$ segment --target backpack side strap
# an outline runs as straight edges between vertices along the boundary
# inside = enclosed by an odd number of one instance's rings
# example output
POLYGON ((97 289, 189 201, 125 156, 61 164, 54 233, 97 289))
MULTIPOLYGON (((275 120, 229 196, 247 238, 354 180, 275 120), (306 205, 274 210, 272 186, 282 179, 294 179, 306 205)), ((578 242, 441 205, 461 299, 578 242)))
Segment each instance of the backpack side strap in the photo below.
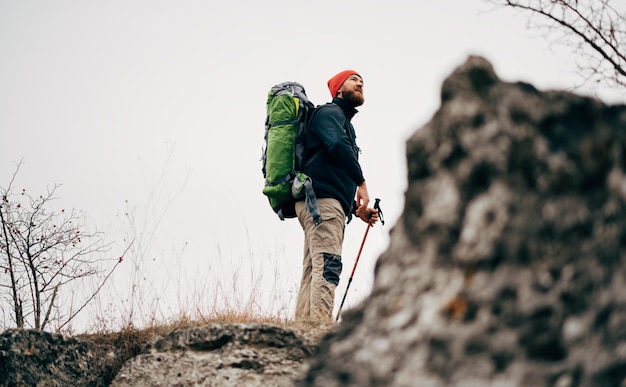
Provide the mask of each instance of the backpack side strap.
POLYGON ((314 192, 311 178, 303 173, 297 173, 294 179, 292 187, 292 194, 294 197, 298 197, 304 189, 305 206, 310 213, 312 217, 313 221, 315 225, 319 225, 322 221, 321 215, 318 204, 316 196, 314 192))

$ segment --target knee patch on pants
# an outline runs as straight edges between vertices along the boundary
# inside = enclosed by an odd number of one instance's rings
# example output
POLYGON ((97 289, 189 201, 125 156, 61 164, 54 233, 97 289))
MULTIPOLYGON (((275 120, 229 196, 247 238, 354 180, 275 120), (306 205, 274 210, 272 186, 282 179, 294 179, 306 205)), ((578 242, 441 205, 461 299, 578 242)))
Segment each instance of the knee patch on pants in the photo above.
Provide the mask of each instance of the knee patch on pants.
POLYGON ((339 278, 342 270, 341 256, 329 253, 323 253, 324 259, 324 267, 323 276, 326 281, 336 286, 337 286, 339 282, 339 278))

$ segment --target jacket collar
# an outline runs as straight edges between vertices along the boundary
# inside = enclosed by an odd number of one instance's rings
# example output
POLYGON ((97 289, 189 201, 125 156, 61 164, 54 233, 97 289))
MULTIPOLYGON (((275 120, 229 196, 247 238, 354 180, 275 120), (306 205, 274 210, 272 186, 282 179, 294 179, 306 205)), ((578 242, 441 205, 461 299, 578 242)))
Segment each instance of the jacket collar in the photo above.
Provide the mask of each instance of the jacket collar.
POLYGON ((346 101, 344 99, 335 97, 332 101, 334 103, 340 107, 344 113, 349 122, 358 111, 357 109, 352 106, 346 101))

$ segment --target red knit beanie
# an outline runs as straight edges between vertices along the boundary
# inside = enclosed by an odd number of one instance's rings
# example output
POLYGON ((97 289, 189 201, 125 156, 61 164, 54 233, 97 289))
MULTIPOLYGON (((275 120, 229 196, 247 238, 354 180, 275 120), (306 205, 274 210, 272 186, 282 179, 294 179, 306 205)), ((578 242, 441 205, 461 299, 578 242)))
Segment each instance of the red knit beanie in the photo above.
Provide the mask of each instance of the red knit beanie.
POLYGON ((327 82, 331 95, 334 98, 337 94, 338 90, 348 77, 355 74, 360 76, 356 71, 352 70, 344 70, 333 77, 327 82))

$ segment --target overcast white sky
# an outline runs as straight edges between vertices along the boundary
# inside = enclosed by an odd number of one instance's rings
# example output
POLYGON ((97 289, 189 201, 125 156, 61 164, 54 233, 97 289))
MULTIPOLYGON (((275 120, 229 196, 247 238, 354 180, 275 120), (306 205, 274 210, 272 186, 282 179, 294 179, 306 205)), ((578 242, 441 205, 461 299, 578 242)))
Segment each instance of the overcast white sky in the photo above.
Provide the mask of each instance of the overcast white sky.
MULTIPOLYGON (((61 185, 55 206, 85 211, 89 225, 102 230, 115 245, 110 257, 120 256, 130 229, 123 219, 128 207, 133 209, 134 225, 145 239, 154 230, 153 239, 134 246, 146 256, 120 267, 99 308, 114 314, 127 309, 133 282, 144 292, 134 297, 159 318, 166 318, 182 309, 211 310, 215 292, 242 293, 240 300, 253 295, 262 309, 289 316, 293 311, 301 264, 302 233, 296 220, 280 222, 261 193, 263 183, 260 161, 267 90, 274 84, 291 79, 304 84, 311 99, 320 105, 330 98, 325 82, 337 72, 349 68, 359 71, 365 80, 366 101, 353 121, 371 197, 379 197, 388 222, 370 232, 344 309, 350 307, 370 291, 376 257, 387 247, 388 233, 402 211, 406 169, 403 144, 409 135, 427 122, 439 106, 440 83, 471 54, 482 55, 492 62, 498 75, 506 81, 526 81, 541 89, 568 89, 578 81, 574 59, 567 49, 550 46, 546 40, 526 28, 527 17, 508 9, 495 10, 482 0, 439 0, 420 7, 417 2, 360 0, 299 2, 277 0, 255 1, 137 1, 64 1, 0 0, 0 187, 6 187, 18 161, 23 160, 16 185, 36 194, 57 183, 61 185)), ((348 224, 344 254, 344 271, 337 294, 340 301, 365 229, 363 222, 348 224)), ((624 102, 623 95, 600 89, 596 94, 608 102, 624 102)))

